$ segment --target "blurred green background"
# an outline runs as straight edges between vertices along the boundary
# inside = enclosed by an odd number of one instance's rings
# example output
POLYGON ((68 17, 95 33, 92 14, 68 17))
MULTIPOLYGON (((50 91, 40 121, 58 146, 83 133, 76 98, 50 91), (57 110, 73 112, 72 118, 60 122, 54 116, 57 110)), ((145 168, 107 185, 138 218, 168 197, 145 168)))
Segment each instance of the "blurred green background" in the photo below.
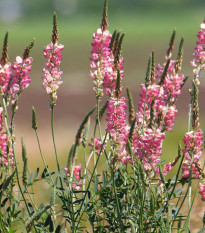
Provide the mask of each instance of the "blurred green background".
MULTIPOLYGON (((10 61, 14 62, 16 55, 22 55, 24 48, 35 37, 35 45, 31 52, 33 58, 32 81, 30 86, 19 99, 19 109, 16 116, 16 127, 17 147, 20 156, 20 137, 23 136, 28 152, 31 167, 34 169, 38 166, 42 166, 34 133, 31 128, 31 105, 35 106, 38 118, 40 140, 42 141, 42 149, 48 161, 49 166, 54 167, 54 154, 51 141, 49 99, 42 87, 41 82, 42 70, 44 66, 43 47, 51 42, 52 24, 52 16, 54 9, 58 15, 59 33, 59 42, 65 45, 61 68, 64 72, 63 77, 64 84, 59 88, 57 104, 55 110, 55 123, 57 147, 61 158, 61 167, 65 166, 70 145, 74 140, 75 134, 84 116, 95 104, 95 96, 92 90, 93 84, 88 75, 89 71, 89 60, 91 48, 92 35, 100 25, 104 0, 0 0, 0 25, 1 33, 0 40, 2 44, 5 32, 9 30, 9 53, 10 61)), ((123 49, 125 76, 123 83, 124 88, 129 86, 133 96, 136 109, 139 98, 140 84, 144 79, 148 58, 153 49, 156 54, 156 63, 163 63, 165 55, 173 29, 177 30, 176 47, 172 57, 175 59, 181 36, 185 37, 183 67, 182 71, 189 79, 177 104, 179 111, 173 132, 167 134, 164 146, 164 157, 169 161, 173 159, 177 152, 177 143, 183 140, 183 136, 187 129, 189 92, 192 76, 192 69, 188 63, 192 60, 196 39, 196 35, 204 19, 205 5, 205 0, 109 0, 109 30, 119 29, 126 33, 123 49)), ((204 103, 205 75, 203 74, 201 81, 199 102, 201 118, 201 128, 205 129, 205 107, 204 103)))

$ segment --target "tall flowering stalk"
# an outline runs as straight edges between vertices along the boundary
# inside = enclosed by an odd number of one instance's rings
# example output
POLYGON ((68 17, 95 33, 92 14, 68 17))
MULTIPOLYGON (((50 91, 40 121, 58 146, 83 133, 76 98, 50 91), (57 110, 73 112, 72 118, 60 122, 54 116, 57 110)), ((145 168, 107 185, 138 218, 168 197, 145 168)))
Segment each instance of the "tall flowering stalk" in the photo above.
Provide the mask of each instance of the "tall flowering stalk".
MULTIPOLYGON (((203 145, 204 145, 203 138, 203 131, 198 127, 200 126, 199 121, 198 93, 199 92, 198 88, 200 84, 199 78, 202 72, 205 68, 205 51, 204 53, 205 45, 205 21, 200 25, 200 29, 197 36, 198 38, 197 45, 193 54, 195 58, 190 63, 193 68, 194 77, 192 86, 194 86, 190 92, 191 96, 191 102, 190 107, 192 114, 192 131, 187 132, 184 137, 184 141, 185 147, 183 151, 185 159, 183 163, 182 172, 182 178, 193 178, 200 179, 204 177, 202 166, 199 160, 202 155, 203 145)), ((202 196, 201 199, 205 202, 205 196, 204 183, 199 183, 199 192, 202 196)))
POLYGON ((8 56, 8 32, 7 32, 4 39, 4 43, 2 53, 2 57, 0 61, 0 79, 1 95, 6 96, 8 91, 9 82, 11 77, 12 70, 11 68, 11 64, 12 63, 8 62, 9 57, 8 56))
POLYGON ((22 58, 19 56, 16 57, 16 62, 13 63, 12 70, 12 74, 9 83, 8 93, 10 96, 11 101, 12 105, 15 105, 18 98, 24 89, 28 87, 30 82, 31 82, 30 72, 31 70, 31 64, 34 58, 30 57, 30 51, 34 44, 34 41, 32 41, 30 45, 26 47, 22 58))
MULTIPOLYGON (((171 60, 171 54, 174 47, 174 43, 175 31, 171 38, 170 44, 163 66, 159 65, 155 68, 154 51, 149 59, 145 83, 141 85, 140 101, 138 107, 138 111, 136 115, 136 132, 133 143, 135 154, 142 162, 147 173, 153 176, 155 172, 159 174, 159 169, 156 168, 160 162, 160 157, 162 154, 162 144, 165 137, 165 131, 171 131, 173 127, 177 110, 175 105, 177 98, 181 93, 181 89, 184 83, 184 75, 179 73, 181 69, 182 57, 183 37, 180 43, 177 60, 171 60)), ((172 165, 167 164, 162 172, 166 175, 168 171, 172 169, 172 165)))
POLYGON ((63 82, 61 79, 61 77, 63 73, 60 69, 59 67, 62 59, 62 54, 61 54, 64 47, 62 44, 58 44, 58 40, 59 34, 58 35, 57 17, 55 12, 54 11, 53 22, 53 32, 52 36, 51 43, 46 46, 44 50, 44 57, 48 59, 46 63, 45 61, 45 67, 47 67, 43 69, 43 78, 42 76, 43 82, 43 86, 46 90, 47 94, 49 94, 51 99, 51 104, 56 104, 57 96, 57 91, 59 87, 63 82))

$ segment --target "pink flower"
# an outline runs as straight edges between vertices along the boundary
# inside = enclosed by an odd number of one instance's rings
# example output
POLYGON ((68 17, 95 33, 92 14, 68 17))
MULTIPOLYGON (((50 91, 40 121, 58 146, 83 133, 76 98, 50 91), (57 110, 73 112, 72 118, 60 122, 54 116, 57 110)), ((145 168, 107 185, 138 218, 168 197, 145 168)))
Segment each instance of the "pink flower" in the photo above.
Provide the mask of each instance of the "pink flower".
POLYGON ((199 186, 199 192, 201 195, 201 200, 204 201, 205 201, 205 183, 200 183, 199 186))
POLYGON ((42 76, 43 82, 43 86, 46 90, 47 94, 49 94, 54 105, 57 99, 57 91, 59 87, 63 82, 62 80, 61 82, 61 76, 63 73, 58 67, 60 64, 62 59, 62 55, 61 53, 64 47, 63 45, 56 43, 55 45, 51 43, 52 44, 47 45, 45 49, 44 50, 44 57, 48 59, 46 63, 45 64, 46 68, 43 69, 43 78, 42 76))
POLYGON ((117 152, 118 160, 122 162, 124 164, 131 161, 131 158, 126 151, 126 147, 129 131, 129 129, 126 122, 126 110, 127 108, 126 103, 126 99, 123 97, 115 98, 117 97, 110 97, 110 100, 107 105, 108 112, 106 122, 107 120, 107 127, 106 131, 109 133, 111 142, 117 147, 117 152))
POLYGON ((75 190, 79 190, 82 185, 80 182, 80 171, 82 170, 82 166, 80 165, 76 165, 78 166, 74 166, 73 171, 73 177, 75 182, 75 180, 78 182, 73 183, 72 186, 75 190))
POLYGON ((12 70, 11 67, 11 63, 8 62, 3 66, 0 65, 0 84, 1 92, 3 95, 7 94, 8 89, 9 81, 11 77, 12 70))
POLYGON ((16 62, 13 63, 12 69, 13 69, 10 82, 9 83, 9 88, 8 92, 10 95, 12 101, 15 101, 17 97, 24 89, 28 87, 31 80, 29 75, 31 70, 31 64, 33 60, 31 57, 24 59, 23 59, 19 56, 16 57, 16 62))
MULTIPOLYGON (((97 137, 93 138, 95 139, 91 138, 91 143, 87 144, 90 145, 88 146, 95 147, 95 152, 98 154, 96 155, 100 155, 100 150, 102 155, 103 151, 104 153, 104 149, 102 149, 102 144, 99 138, 97 137)), ((103 145, 106 146, 106 144, 103 145)), ((90 150, 93 151, 93 149, 90 150)))
POLYGON ((188 132, 186 133, 184 137, 185 148, 182 150, 184 154, 186 160, 183 162, 182 173, 182 177, 184 178, 188 178, 190 175, 190 168, 192 162, 192 177, 195 178, 199 178, 200 176, 200 168, 199 170, 200 164, 199 159, 202 155, 203 145, 203 133, 201 129, 197 129, 199 130, 188 132))
MULTIPOLYGON (((72 185, 73 189, 78 190, 79 190, 82 185, 80 182, 80 171, 82 170, 82 166, 81 165, 77 165, 73 167, 73 173, 72 175, 73 181, 72 185)), ((64 168, 64 170, 67 176, 68 172, 68 168, 64 168)))
POLYGON ((158 165, 160 161, 160 157, 162 154, 162 144, 164 137, 165 139, 165 134, 159 131, 160 130, 154 131, 151 129, 146 129, 143 135, 141 132, 139 135, 135 135, 133 145, 135 149, 135 155, 142 161, 144 168, 147 172, 152 172, 150 171, 155 170, 156 166, 158 165))
POLYGON ((92 55, 90 59, 91 61, 90 66, 91 70, 89 75, 93 80, 95 85, 94 89, 96 93, 96 95, 102 96, 103 94, 102 86, 104 78, 105 78, 107 73, 112 73, 113 69, 113 60, 110 55, 111 55, 109 46, 111 41, 111 37, 112 37, 108 30, 103 31, 100 27, 93 35, 92 51, 91 52, 92 55))
POLYGON ((7 145, 8 141, 7 140, 7 136, 6 132, 2 132, 1 134, 0 132, 0 149, 2 156, 0 156, 0 164, 4 164, 4 165, 8 166, 8 164, 11 166, 13 166, 13 150, 11 149, 9 149, 9 154, 7 154, 7 145))
POLYGON ((200 25, 201 29, 198 33, 197 37, 198 37, 197 45, 195 49, 195 52, 193 53, 194 57, 193 61, 190 62, 191 66, 194 68, 194 73, 198 75, 196 76, 199 76, 200 69, 201 70, 205 69, 205 50, 205 21, 200 25), (198 70, 195 68, 199 67, 199 70, 198 70))

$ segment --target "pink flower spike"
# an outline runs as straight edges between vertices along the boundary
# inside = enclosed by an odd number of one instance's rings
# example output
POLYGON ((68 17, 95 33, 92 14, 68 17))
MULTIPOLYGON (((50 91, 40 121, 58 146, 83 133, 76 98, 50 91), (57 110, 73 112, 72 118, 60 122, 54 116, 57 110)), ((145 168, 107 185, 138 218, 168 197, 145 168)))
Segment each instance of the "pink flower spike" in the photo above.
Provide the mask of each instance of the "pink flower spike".
POLYGON ((57 91, 59 87, 63 82, 62 80, 61 82, 61 76, 63 72, 61 70, 60 72, 59 66, 61 62, 62 58, 61 50, 62 51, 64 47, 64 46, 56 42, 56 43, 54 46, 52 43, 46 46, 46 47, 44 50, 44 57, 48 59, 46 63, 45 64, 46 68, 43 69, 43 78, 42 76, 43 82, 43 86, 46 90, 47 94, 49 94, 51 98, 53 104, 55 104, 57 99, 57 91))

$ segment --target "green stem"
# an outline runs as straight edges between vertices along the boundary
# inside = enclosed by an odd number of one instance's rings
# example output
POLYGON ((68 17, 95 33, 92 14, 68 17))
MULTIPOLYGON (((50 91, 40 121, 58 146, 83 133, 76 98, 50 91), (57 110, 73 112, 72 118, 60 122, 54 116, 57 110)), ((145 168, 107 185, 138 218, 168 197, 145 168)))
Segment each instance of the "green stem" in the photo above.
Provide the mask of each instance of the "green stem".
POLYGON ((123 229, 121 228, 123 228, 121 219, 121 215, 120 211, 119 202, 117 194, 117 191, 115 183, 115 173, 116 172, 112 171, 113 184, 115 197, 116 201, 117 207, 118 220, 120 225, 120 231, 121 233, 123 229))
MULTIPOLYGON (((97 160, 92 173, 90 180, 88 184, 87 189, 88 191, 90 188, 91 183, 93 179, 93 178, 97 165, 99 161, 100 156, 103 149, 104 144, 106 140, 107 134, 106 132, 106 134, 100 150, 99 157, 98 155, 97 160)), ((83 214, 84 213, 80 214, 82 208, 85 201, 85 199, 87 195, 88 192, 85 192, 83 199, 81 203, 81 205, 78 211, 78 214, 76 216, 74 221, 76 221, 79 215, 80 215, 78 222, 76 226, 76 228, 77 230, 79 223, 80 225, 80 221, 83 215, 83 214)))
POLYGON ((53 143, 55 154, 57 166, 58 172, 60 172, 60 169, 58 157, 56 146, 55 140, 54 129, 54 105, 52 102, 51 107, 51 122, 52 136, 53 143))
MULTIPOLYGON (((39 149, 40 154, 45 167, 47 170, 50 175, 50 172, 47 165, 42 152, 40 142, 38 135, 38 133, 36 129, 35 132, 36 136, 39 149)), ((55 186, 52 176, 51 175, 51 179, 53 186, 55 186)))

